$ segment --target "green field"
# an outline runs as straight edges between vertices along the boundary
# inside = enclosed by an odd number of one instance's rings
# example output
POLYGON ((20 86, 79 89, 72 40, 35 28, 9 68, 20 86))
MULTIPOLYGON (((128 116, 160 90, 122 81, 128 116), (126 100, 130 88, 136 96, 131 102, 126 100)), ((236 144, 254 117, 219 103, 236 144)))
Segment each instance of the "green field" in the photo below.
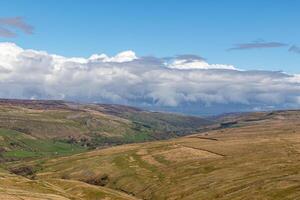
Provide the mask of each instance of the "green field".
POLYGON ((9 159, 10 158, 25 158, 36 157, 47 156, 47 157, 51 156, 68 155, 85 151, 87 149, 80 146, 81 145, 69 144, 61 141, 57 141, 49 139, 38 139, 17 131, 4 129, 0 129, 0 134, 1 156, 3 158, 9 159))

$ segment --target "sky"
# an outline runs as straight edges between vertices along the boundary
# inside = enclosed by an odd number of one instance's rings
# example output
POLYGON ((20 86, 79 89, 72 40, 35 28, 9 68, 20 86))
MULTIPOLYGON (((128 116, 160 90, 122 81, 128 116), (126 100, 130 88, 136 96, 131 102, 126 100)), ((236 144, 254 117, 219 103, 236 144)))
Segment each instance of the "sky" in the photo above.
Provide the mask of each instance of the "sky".
POLYGON ((43 1, 31 0, 2 0, 0 4, 0 90, 0 98, 13 98, 62 99, 95 102, 120 103, 145 107, 189 113, 196 110, 196 114, 234 111, 285 108, 298 108, 300 103, 300 36, 300 29, 298 25, 300 17, 300 0, 256 0, 246 1, 230 0, 226 1, 216 0, 163 0, 127 0, 63 0, 59 1, 47 0, 43 1))
MULTIPOLYGON (((24 48, 40 49, 53 53, 68 56, 89 56, 95 53, 105 53, 112 55, 125 50, 132 50, 141 56, 172 56, 180 54, 194 54, 199 55, 214 63, 224 63, 234 65, 244 69, 255 69, 278 70, 295 73, 300 71, 298 64, 300 60, 300 54, 287 52, 288 47, 263 49, 255 49, 248 51, 226 51, 236 44, 259 41, 284 43, 290 45, 300 45, 300 29, 298 25, 300 17, 300 1, 296 0, 256 0, 246 1, 230 0, 226 1, 216 0, 185 0, 180 1, 166 0, 162 1, 156 0, 133 0, 129 1, 121 0, 93 0, 81 1, 63 0, 59 1, 13 0, 3 0, 0 4, 1 17, 21 16, 34 27, 33 35, 20 34, 20 37, 8 40, 16 43, 24 48)), ((7 38, 1 38, 1 41, 7 41, 7 38)))

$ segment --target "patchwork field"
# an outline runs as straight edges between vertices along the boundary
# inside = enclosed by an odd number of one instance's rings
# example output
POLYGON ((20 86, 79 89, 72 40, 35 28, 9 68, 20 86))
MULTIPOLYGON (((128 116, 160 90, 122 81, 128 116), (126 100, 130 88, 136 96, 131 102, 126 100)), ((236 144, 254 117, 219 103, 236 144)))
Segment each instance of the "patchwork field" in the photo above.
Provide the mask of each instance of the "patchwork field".
MULTIPOLYGON (((136 144, 129 144, 67 156, 19 162, 12 162, 2 166, 7 169, 18 169, 27 167, 34 170, 34 181, 44 181, 55 185, 63 191, 73 191, 75 187, 67 184, 73 182, 91 187, 104 188, 124 193, 132 198, 143 199, 186 199, 190 200, 199 199, 283 199, 300 199, 300 111, 284 111, 268 113, 256 113, 240 116, 227 116, 231 121, 222 125, 235 124, 228 128, 222 128, 180 138, 174 139, 136 144)), ((29 177, 27 173, 22 175, 29 177)), ((86 199, 98 199, 90 197, 86 199)))

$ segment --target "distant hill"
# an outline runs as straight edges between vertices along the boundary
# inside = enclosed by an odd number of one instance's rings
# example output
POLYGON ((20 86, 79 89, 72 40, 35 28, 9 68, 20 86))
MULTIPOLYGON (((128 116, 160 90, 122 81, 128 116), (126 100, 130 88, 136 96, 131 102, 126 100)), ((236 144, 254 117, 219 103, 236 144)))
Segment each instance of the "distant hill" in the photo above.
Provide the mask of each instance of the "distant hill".
POLYGON ((214 123, 213 121, 198 117, 193 117, 169 113, 151 112, 132 107, 120 105, 102 104, 82 104, 71 102, 43 100, 20 100, 0 99, 0 141, 1 147, 0 158, 11 160, 23 158, 47 155, 65 155, 85 151, 89 149, 101 148, 119 144, 149 141, 172 138, 190 134, 214 123))

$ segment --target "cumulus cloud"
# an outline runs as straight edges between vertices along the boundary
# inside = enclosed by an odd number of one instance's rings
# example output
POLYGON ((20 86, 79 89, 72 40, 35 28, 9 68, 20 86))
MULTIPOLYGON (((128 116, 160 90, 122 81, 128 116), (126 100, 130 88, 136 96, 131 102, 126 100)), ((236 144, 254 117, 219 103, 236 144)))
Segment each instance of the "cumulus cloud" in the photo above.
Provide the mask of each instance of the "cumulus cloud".
POLYGON ((262 40, 258 40, 260 41, 256 41, 248 43, 243 43, 237 44, 233 47, 228 49, 229 51, 234 50, 243 50, 256 49, 273 48, 285 47, 289 45, 284 43, 278 42, 266 42, 262 40))
POLYGON ((131 51, 126 51, 111 57, 104 54, 95 54, 88 58, 73 57, 73 58, 50 54, 46 52, 22 48, 12 43, 0 43, 0 98, 59 99, 92 102, 116 103, 133 105, 137 106, 158 107, 162 108, 171 107, 178 109, 187 108, 191 105, 200 110, 204 107, 219 105, 226 107, 240 105, 256 108, 279 107, 300 107, 300 76, 286 74, 281 72, 263 71, 247 71, 237 70, 233 66, 221 64, 209 64, 202 58, 195 56, 177 56, 172 58, 138 57, 131 51))
POLYGON ((236 69, 233 65, 215 64, 210 64, 205 61, 205 59, 199 56, 193 55, 179 55, 181 56, 177 56, 166 63, 165 64, 168 68, 177 69, 183 69, 181 70, 188 69, 236 69))
POLYGON ((94 54, 86 61, 90 61, 111 62, 115 62, 120 63, 125 62, 129 62, 134 60, 138 58, 137 57, 133 51, 126 51, 122 52, 113 57, 110 57, 105 54, 99 54, 101 55, 95 54, 94 54))
POLYGON ((22 17, 12 17, 8 18, 0 18, 0 36, 3 37, 16 37, 17 35, 16 33, 10 30, 11 29, 17 29, 22 31, 27 34, 32 34, 33 32, 33 26, 30 25, 26 23, 22 17))

